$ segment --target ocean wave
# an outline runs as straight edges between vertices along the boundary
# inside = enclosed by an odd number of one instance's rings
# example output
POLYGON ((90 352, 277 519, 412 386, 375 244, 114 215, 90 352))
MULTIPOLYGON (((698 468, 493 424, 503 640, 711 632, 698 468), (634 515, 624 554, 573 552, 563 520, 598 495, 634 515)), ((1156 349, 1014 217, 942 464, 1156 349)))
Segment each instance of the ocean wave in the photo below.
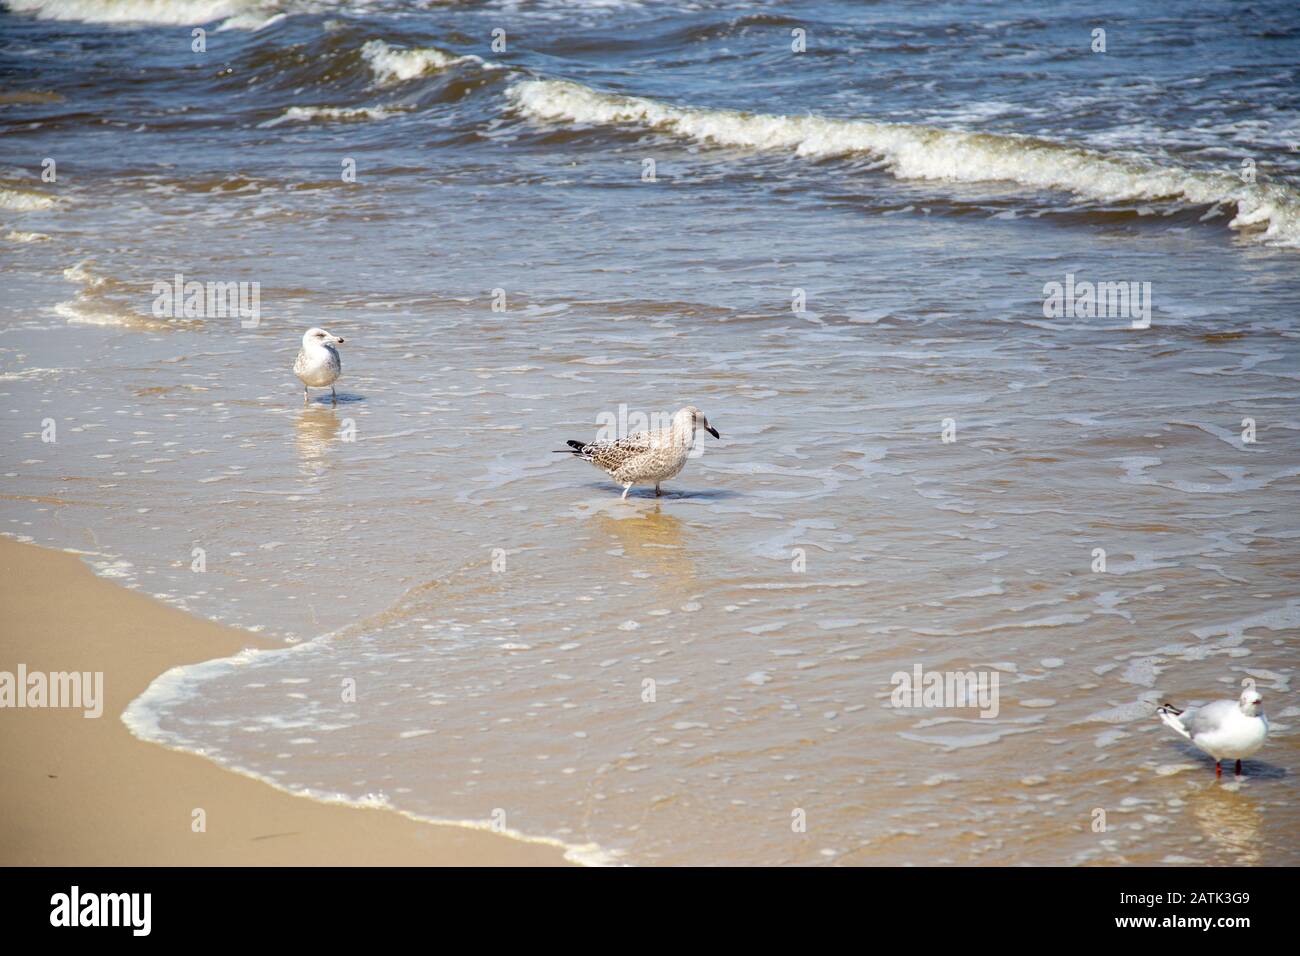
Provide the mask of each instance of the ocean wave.
POLYGON ((158 331, 181 327, 197 327, 200 323, 193 320, 165 321, 137 312, 130 304, 140 298, 138 290, 129 284, 97 273, 90 267, 94 264, 86 259, 62 271, 63 278, 82 287, 73 299, 60 302, 52 307, 52 311, 73 325, 109 326, 149 331, 158 331))
POLYGON ((43 19, 91 23, 169 25, 173 26, 205 24, 220 20, 225 21, 219 29, 238 29, 255 31, 281 19, 289 12, 309 12, 330 6, 322 3, 278 3, 271 0, 3 0, 5 6, 17 13, 31 14, 43 19))
MULTIPOLYGON (((293 656, 309 650, 332 636, 328 634, 304 643, 280 648, 247 648, 231 656, 173 667, 155 678, 139 696, 132 700, 119 717, 133 736, 177 751, 201 756, 226 769, 267 784, 280 791, 322 803, 390 810, 416 822, 494 832, 519 842, 551 846, 560 850, 568 862, 588 866, 616 866, 622 863, 620 852, 607 850, 593 842, 577 844, 554 837, 529 834, 515 829, 499 828, 491 821, 426 815, 407 811, 394 804, 384 792, 358 796, 306 786, 291 786, 275 776, 243 766, 222 753, 163 727, 163 719, 171 706, 201 695, 204 682, 235 672, 248 670, 262 661, 293 656)), ((92 565, 101 576, 110 576, 102 561, 92 565)))
POLYGON ((353 122, 385 119, 405 111, 398 108, 376 107, 343 108, 327 107, 292 107, 279 117, 259 124, 259 128, 270 128, 292 122, 310 122, 320 120, 331 122, 353 122))
POLYGON ((0 209, 4 209, 23 212, 34 211, 51 208, 57 205, 57 200, 53 197, 36 191, 8 186, 0 186, 0 209))
POLYGON ((396 48, 381 40, 370 40, 363 45, 361 52, 364 59, 368 62, 377 83, 383 85, 408 81, 429 73, 438 72, 460 64, 475 63, 487 68, 498 69, 498 65, 488 63, 474 55, 457 56, 434 48, 396 48))
POLYGON ((1012 182, 1029 188, 1065 191, 1084 200, 1111 202, 1167 200, 1210 206, 1236 204, 1236 215, 1228 225, 1270 244, 1300 248, 1300 192, 1280 183, 1247 183, 1230 174, 1180 168, 1020 135, 965 132, 920 125, 805 116, 773 115, 675 106, 640 97, 606 93, 568 80, 523 80, 506 91, 515 110, 533 120, 597 126, 627 124, 710 145, 792 153, 803 158, 818 160, 864 155, 877 159, 898 179, 971 183, 1012 182))

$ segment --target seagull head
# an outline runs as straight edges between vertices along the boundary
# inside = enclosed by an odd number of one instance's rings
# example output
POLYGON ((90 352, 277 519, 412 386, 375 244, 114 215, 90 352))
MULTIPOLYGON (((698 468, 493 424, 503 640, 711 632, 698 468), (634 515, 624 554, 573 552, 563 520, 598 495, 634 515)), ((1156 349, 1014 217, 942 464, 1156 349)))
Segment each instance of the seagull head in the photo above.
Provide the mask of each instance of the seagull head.
POLYGON ((695 406, 691 405, 681 409, 674 415, 673 424, 675 430, 683 431, 688 430, 692 435, 697 429, 702 428, 716 439, 720 438, 719 432, 709 424, 707 417, 695 406))
POLYGON ((305 348, 316 347, 332 347, 343 344, 345 340, 341 337, 334 336, 323 328, 310 328, 303 336, 302 343, 305 348))
POLYGON ((1253 688, 1247 688, 1241 695, 1239 705, 1242 712, 1246 715, 1252 717, 1259 716, 1262 712, 1262 696, 1258 691, 1253 688))

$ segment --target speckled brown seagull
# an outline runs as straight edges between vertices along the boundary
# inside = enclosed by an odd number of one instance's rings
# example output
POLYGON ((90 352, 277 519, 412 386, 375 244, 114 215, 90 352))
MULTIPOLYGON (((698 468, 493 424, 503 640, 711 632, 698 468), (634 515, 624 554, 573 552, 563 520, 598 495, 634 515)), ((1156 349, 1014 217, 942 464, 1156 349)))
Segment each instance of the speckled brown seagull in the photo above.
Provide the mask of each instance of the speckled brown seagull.
POLYGON ((623 500, 634 485, 654 484, 656 496, 661 494, 661 483, 678 475, 682 470, 694 446, 696 430, 702 428, 716 439, 721 436, 696 406, 686 406, 674 414, 670 428, 647 432, 637 432, 616 440, 586 443, 575 440, 566 441, 570 448, 557 450, 590 462, 624 486, 623 500))

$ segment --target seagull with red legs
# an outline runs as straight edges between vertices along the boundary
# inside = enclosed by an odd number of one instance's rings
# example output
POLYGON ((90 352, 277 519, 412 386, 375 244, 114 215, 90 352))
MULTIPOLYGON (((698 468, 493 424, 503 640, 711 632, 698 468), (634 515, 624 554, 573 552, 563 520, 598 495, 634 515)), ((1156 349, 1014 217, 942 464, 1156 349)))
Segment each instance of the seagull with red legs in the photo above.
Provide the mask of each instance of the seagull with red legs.
POLYGON ((1216 778, 1222 776, 1221 761, 1236 760, 1235 771, 1237 776, 1242 776, 1242 760, 1260 750, 1268 734, 1268 723, 1262 711, 1262 697, 1252 685, 1245 689, 1238 700, 1219 700, 1194 709, 1180 710, 1167 703, 1157 708, 1157 713, 1163 723, 1170 727, 1215 759, 1216 778))

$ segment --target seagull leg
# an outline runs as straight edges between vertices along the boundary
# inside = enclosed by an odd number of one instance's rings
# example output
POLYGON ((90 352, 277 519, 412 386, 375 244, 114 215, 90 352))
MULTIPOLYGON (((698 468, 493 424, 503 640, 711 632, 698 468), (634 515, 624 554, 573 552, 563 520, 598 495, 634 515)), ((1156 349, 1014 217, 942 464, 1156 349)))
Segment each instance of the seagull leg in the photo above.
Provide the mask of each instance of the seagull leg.
POLYGON ((307 386, 304 386, 304 396, 303 403, 305 407, 308 403, 308 390, 307 386))
POLYGON ((632 484, 630 483, 624 486, 625 487, 620 500, 626 500, 632 484))
POLYGON ((655 494, 658 498, 661 494, 660 486, 659 483, 656 483, 655 488, 655 494))
POLYGON ((337 405, 337 398, 334 387, 332 385, 331 387, 332 405, 337 405))
POLYGON ((1222 776, 1221 764, 1219 761, 1216 761, 1216 779, 1222 776))
POLYGON ((1243 776, 1242 766, 1242 762, 1239 758, 1236 762, 1235 771, 1236 776, 1243 776))

